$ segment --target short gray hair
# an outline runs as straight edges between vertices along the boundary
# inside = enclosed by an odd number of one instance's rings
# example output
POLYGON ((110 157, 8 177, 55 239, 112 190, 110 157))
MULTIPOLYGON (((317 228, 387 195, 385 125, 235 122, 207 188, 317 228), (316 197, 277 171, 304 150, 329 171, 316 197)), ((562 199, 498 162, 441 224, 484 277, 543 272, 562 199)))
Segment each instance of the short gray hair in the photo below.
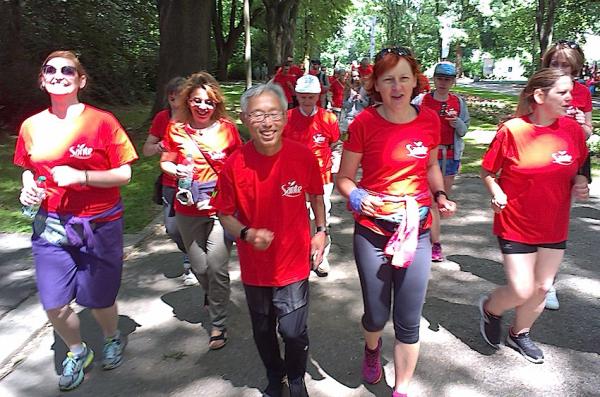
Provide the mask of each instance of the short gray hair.
POLYGON ((283 112, 287 112, 288 104, 286 96, 282 88, 278 84, 272 83, 267 83, 265 84, 260 84, 253 86, 245 91, 242 95, 240 101, 240 106, 243 113, 247 112, 249 100, 254 97, 262 95, 266 93, 271 93, 275 95, 279 101, 283 112))

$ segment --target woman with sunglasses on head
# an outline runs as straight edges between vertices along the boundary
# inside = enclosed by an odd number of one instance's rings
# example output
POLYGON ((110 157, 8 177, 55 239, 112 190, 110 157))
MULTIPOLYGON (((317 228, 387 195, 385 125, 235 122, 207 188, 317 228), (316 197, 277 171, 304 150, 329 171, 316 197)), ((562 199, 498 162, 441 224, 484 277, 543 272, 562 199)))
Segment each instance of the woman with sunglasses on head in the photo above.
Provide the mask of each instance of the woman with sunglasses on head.
POLYGON ((480 330, 486 342, 498 350, 501 337, 502 313, 515 307, 515 317, 506 339, 506 344, 516 350, 532 363, 543 363, 543 351, 530 340, 529 331, 543 310, 546 291, 550 288, 563 257, 567 239, 571 198, 586 200, 589 194, 587 179, 579 170, 588 154, 582 129, 579 123, 566 115, 571 104, 572 77, 560 70, 544 68, 534 74, 520 95, 516 117, 502 124, 483 158, 481 177, 491 196, 491 207, 495 213, 493 231, 498 239, 504 262, 507 285, 497 288, 489 295, 481 298, 479 305, 481 315, 480 330))
POLYGON ((362 372, 364 380, 369 383, 377 383, 383 376, 381 360, 381 334, 392 310, 395 334, 394 355, 395 382, 393 397, 406 396, 419 354, 419 326, 431 265, 431 246, 429 232, 431 221, 430 209, 432 200, 436 201, 442 216, 451 216, 457 208, 443 190, 444 184, 437 158, 438 146, 440 142, 440 122, 436 112, 410 104, 419 91, 418 83, 419 65, 409 49, 398 47, 384 49, 378 53, 372 73, 365 83, 370 97, 380 104, 363 110, 349 126, 349 138, 345 143, 337 183, 338 191, 347 198, 355 219, 354 252, 363 294, 364 312, 361 323, 364 330, 365 346, 362 372), (356 180, 358 167, 362 167, 362 179, 356 180))
MULTIPOLYGON (((152 156, 162 154, 165 150, 163 140, 168 130, 169 125, 177 110, 176 98, 186 80, 184 77, 174 77, 167 84, 165 88, 165 97, 167 101, 168 107, 156 113, 152 121, 147 138, 142 149, 144 156, 152 156)), ((175 242, 179 250, 184 254, 183 265, 183 283, 186 287, 198 284, 196 277, 191 271, 191 265, 187 256, 181 235, 178 229, 175 217, 174 204, 177 185, 177 179, 163 172, 160 177, 164 222, 166 232, 173 242, 175 242)))
POLYGON ((205 305, 208 309, 211 325, 209 348, 215 350, 224 347, 227 341, 226 321, 230 290, 228 263, 232 242, 226 236, 213 207, 208 204, 214 190, 218 175, 227 159, 242 143, 236 125, 227 117, 223 94, 217 81, 207 71, 192 74, 185 82, 177 98, 177 112, 164 139, 165 151, 161 157, 161 168, 167 174, 177 179, 179 185, 175 202, 175 217, 187 253, 191 263, 191 269, 200 283, 205 293, 205 305))
MULTIPOLYGON (((567 111, 567 115, 577 121, 582 128, 587 140, 593 133, 592 118, 592 105, 591 94, 588 88, 577 81, 585 62, 585 57, 583 51, 577 43, 570 41, 560 40, 547 49, 542 59, 542 67, 549 68, 559 69, 568 75, 572 77, 573 87, 571 92, 572 98, 570 107, 567 111)), ((553 284, 547 294, 545 308, 552 310, 559 310, 559 301, 553 284)), ((591 182, 591 166, 589 155, 583 167, 585 174, 591 182)))
POLYGON ((40 88, 48 93, 51 104, 49 108, 25 120, 21 127, 14 156, 14 163, 24 168, 20 201, 25 206, 42 204, 33 222, 32 249, 36 272, 36 279, 40 299, 54 330, 69 348, 58 384, 61 391, 71 390, 80 385, 84 378, 84 370, 93 361, 94 353, 81 339, 79 318, 70 305, 73 298, 79 305, 90 308, 105 337, 102 366, 107 370, 115 368, 121 364, 125 344, 117 327, 118 319, 116 297, 120 287, 123 259, 123 208, 118 187, 128 183, 131 177, 130 163, 137 159, 137 154, 126 133, 113 115, 80 102, 78 92, 86 87, 89 77, 76 55, 70 51, 54 51, 44 61, 39 77, 40 88), (46 177, 46 185, 43 190, 36 185, 36 179, 46 177))

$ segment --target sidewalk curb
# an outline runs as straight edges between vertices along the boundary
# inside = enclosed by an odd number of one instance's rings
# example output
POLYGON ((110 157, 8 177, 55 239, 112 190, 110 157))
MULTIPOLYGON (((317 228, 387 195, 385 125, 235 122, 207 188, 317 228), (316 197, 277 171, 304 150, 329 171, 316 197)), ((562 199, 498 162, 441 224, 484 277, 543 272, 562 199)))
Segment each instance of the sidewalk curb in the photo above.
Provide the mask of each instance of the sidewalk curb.
MULTIPOLYGON (((0 321, 0 356, 0 380, 9 374, 21 363, 26 359, 26 355, 20 353, 33 341, 40 335, 43 334, 44 328, 49 327, 49 322, 45 312, 39 302, 37 292, 20 303, 17 307, 6 314, 0 321)), ((159 227, 162 223, 163 215, 162 210, 140 233, 124 235, 124 261, 139 247, 144 240, 158 232, 159 227)))

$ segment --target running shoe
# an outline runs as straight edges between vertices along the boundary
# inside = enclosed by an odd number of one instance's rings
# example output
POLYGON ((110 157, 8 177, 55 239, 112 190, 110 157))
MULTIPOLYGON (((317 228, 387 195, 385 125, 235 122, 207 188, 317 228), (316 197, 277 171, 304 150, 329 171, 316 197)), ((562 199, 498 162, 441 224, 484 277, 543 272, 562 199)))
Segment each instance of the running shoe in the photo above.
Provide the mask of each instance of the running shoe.
POLYGON ((440 243, 433 243, 432 246, 432 251, 431 260, 434 262, 443 262, 442 247, 440 243))
POLYGON ((315 273, 320 277, 327 277, 330 270, 330 266, 328 261, 327 258, 323 258, 322 262, 321 262, 315 270, 315 273))
POLYGON ((533 363, 540 364, 544 362, 544 356, 542 350, 534 344, 529 335, 529 332, 524 332, 515 336, 514 337, 510 331, 506 339, 506 345, 516 350, 524 357, 529 361, 533 363))
POLYGON ((554 286, 552 286, 548 291, 546 294, 545 308, 551 310, 558 310, 559 308, 559 301, 557 295, 556 290, 554 286))
POLYGON ((108 370, 113 369, 121 365, 122 361, 122 356, 125 346, 125 345, 119 331, 116 336, 111 338, 106 338, 103 349, 103 353, 104 357, 102 363, 103 369, 108 370))
POLYGON ((484 305, 489 298, 485 295, 480 298, 479 303, 479 309, 481 317, 480 322, 480 330, 481 334, 486 342, 495 349, 499 349, 499 346, 501 338, 501 323, 502 317, 494 316, 485 312, 484 305))
POLYGON ((79 355, 74 355, 71 351, 67 352, 67 356, 62 363, 63 369, 62 373, 59 379, 59 389, 62 391, 67 391, 72 390, 79 386, 84 379, 84 369, 90 365, 94 357, 94 353, 92 349, 88 348, 86 344, 83 342, 84 352, 79 355))
POLYGON ((375 384, 379 382, 382 378, 383 372, 380 355, 382 343, 381 337, 378 342, 378 347, 374 350, 370 350, 365 343, 365 345, 363 362, 362 367, 362 374, 363 378, 367 383, 371 384, 375 384))
POLYGON ((198 285, 199 283, 196 277, 192 272, 188 270, 187 272, 183 274, 183 282, 184 286, 191 286, 198 285))
POLYGON ((408 394, 404 393, 400 393, 400 392, 394 390, 392 394, 392 397, 408 397, 408 394))

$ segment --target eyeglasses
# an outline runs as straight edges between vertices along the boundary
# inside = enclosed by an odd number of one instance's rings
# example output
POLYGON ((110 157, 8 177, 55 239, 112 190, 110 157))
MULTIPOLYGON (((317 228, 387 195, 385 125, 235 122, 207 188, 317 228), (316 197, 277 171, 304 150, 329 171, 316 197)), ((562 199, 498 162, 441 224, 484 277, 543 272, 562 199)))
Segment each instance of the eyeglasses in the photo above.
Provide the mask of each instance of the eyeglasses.
POLYGON ((268 116, 272 121, 280 121, 283 117, 283 113, 281 112, 266 113, 258 111, 254 111, 256 112, 253 112, 248 115, 250 120, 250 121, 258 123, 265 121, 268 116))
POLYGON ((385 48, 378 52, 375 58, 376 62, 380 60, 386 55, 391 53, 395 54, 399 56, 412 56, 412 52, 409 48, 403 47, 391 47, 389 48, 385 48))
POLYGON ((210 99, 193 98, 189 98, 189 103, 193 106, 198 106, 198 107, 203 104, 207 107, 213 108, 216 106, 216 102, 210 99))
POLYGON ((556 44, 565 47, 567 47, 573 49, 578 49, 580 48, 578 44, 577 43, 573 41, 563 40, 559 40, 556 44))
MULTIPOLYGON (((65 66, 61 67, 60 71, 63 76, 69 77, 73 77, 76 75, 77 71, 76 67, 72 66, 65 66)), ((44 65, 42 68, 42 74, 48 76, 52 76, 56 74, 57 72, 57 68, 51 65, 44 65)))

